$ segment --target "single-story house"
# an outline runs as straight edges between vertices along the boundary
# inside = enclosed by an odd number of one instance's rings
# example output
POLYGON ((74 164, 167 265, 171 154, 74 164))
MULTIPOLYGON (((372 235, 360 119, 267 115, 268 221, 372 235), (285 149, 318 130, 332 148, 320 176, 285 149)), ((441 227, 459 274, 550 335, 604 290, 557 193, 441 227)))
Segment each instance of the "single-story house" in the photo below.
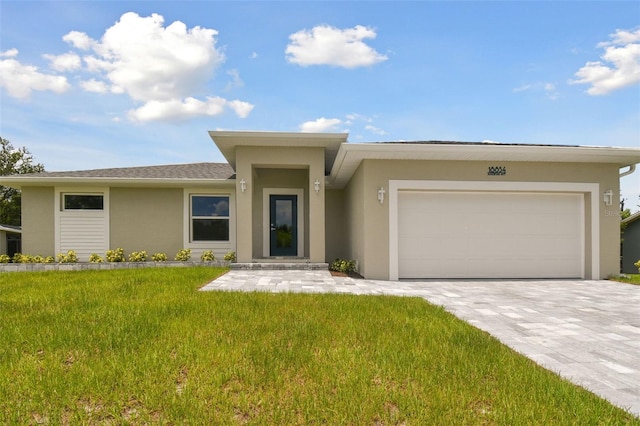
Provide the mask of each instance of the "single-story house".
POLYGON ((632 273, 634 274, 639 272, 639 268, 633 264, 640 261, 640 212, 638 212, 624 219, 623 222, 626 226, 622 235, 622 273, 632 273))
POLYGON ((130 251, 164 252, 171 256, 183 247, 191 249, 194 257, 211 248, 218 257, 229 251, 236 251, 238 263, 300 259, 313 263, 329 262, 336 258, 356 260, 360 274, 370 279, 453 278, 569 278, 600 279, 619 272, 619 176, 632 172, 640 161, 640 149, 632 148, 445 142, 348 143, 346 133, 213 131, 209 134, 228 163, 205 163, 16 175, 0 178, 0 184, 22 189, 23 251, 28 254, 52 255, 72 249, 86 262, 90 254, 120 247, 130 251))
POLYGON ((0 224, 0 254, 4 254, 13 257, 14 254, 21 251, 21 227, 17 226, 8 225, 4 225, 0 224))

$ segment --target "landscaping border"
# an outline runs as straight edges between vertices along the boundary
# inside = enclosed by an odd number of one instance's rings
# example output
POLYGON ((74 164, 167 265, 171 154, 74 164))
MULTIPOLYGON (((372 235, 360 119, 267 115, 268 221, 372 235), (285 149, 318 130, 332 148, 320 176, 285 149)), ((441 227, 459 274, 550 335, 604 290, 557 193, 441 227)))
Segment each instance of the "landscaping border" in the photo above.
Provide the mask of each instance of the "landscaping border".
POLYGON ((56 271, 72 271, 95 270, 115 270, 122 269, 155 268, 186 267, 200 266, 223 267, 230 266, 228 261, 175 261, 157 262, 149 261, 147 262, 110 262, 92 263, 88 262, 68 263, 14 263, 0 264, 0 273, 5 272, 33 272, 56 271))

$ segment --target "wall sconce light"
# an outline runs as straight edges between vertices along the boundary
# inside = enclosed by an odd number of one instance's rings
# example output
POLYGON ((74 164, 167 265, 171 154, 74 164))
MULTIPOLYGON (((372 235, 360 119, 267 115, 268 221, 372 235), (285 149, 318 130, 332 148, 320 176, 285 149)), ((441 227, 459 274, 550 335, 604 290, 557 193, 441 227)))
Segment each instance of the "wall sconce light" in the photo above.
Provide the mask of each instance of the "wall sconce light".
POLYGON ((612 205, 613 201, 613 191, 609 189, 610 190, 605 191, 604 194, 603 200, 605 205, 610 206, 612 205))
POLYGON ((246 181, 243 179, 241 179, 240 184, 241 191, 244 193, 246 190, 246 181))
POLYGON ((385 193, 386 192, 384 188, 382 187, 381 186, 377 193, 377 198, 381 205, 382 203, 383 205, 385 193))
POLYGON ((316 193, 319 193, 320 189, 320 182, 317 178, 314 183, 314 189, 316 193))

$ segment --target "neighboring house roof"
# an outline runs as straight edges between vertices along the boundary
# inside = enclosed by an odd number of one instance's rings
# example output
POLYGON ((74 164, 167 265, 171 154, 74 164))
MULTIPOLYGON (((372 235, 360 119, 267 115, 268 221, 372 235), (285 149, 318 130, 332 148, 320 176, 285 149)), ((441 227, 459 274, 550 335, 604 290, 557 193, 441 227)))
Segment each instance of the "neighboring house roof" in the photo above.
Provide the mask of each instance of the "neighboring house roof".
POLYGON ((636 221, 636 220, 640 219, 640 211, 639 211, 626 218, 622 220, 622 223, 629 224, 636 221))
POLYGON ((40 184, 46 182, 53 184, 58 183, 84 184, 88 183, 103 183, 112 185, 127 184, 132 181, 150 186, 157 184, 169 185, 173 184, 181 185, 187 182, 194 184, 209 183, 213 180, 234 182, 235 174, 230 165, 226 163, 193 163, 191 164, 181 164, 122 168, 114 168, 74 171, 46 172, 6 176, 0 178, 4 182, 16 187, 29 185, 31 182, 40 184))
POLYGON ((5 231, 5 232, 21 234, 22 233, 21 228, 20 226, 6 225, 4 225, 0 224, 0 231, 5 231))

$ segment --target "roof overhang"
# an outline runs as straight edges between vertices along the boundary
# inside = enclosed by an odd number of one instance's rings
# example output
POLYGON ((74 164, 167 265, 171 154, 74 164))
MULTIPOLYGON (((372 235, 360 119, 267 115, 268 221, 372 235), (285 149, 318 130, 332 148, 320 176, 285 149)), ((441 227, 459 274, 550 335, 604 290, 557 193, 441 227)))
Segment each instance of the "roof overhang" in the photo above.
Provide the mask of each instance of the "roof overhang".
POLYGON ((325 167, 327 174, 331 169, 340 147, 347 142, 348 133, 318 133, 284 132, 242 131, 209 131, 210 136, 232 168, 236 170, 236 148, 240 146, 263 147, 315 147, 324 149, 325 157, 325 167))
POLYGON ((640 211, 639 211, 622 220, 622 223, 629 224, 636 221, 640 219, 640 211))
POLYGON ((80 188, 87 187, 107 186, 112 187, 152 187, 173 188, 196 187, 227 186, 235 187, 236 179, 200 179, 178 178, 169 179, 149 178, 117 178, 95 177, 46 177, 23 175, 14 175, 10 176, 0 176, 0 185, 9 186, 13 188, 20 189, 23 187, 37 186, 42 187, 71 186, 80 188))
POLYGON ((640 148, 594 147, 585 146, 521 145, 446 143, 399 143, 367 143, 341 144, 328 180, 328 184, 334 187, 341 188, 349 181, 363 160, 371 159, 382 160, 429 160, 472 161, 509 161, 575 163, 600 163, 617 164, 620 168, 640 163, 640 148))
POLYGON ((0 231, 3 231, 8 233, 12 233, 21 234, 22 232, 21 227, 17 227, 4 225, 0 225, 0 231))

